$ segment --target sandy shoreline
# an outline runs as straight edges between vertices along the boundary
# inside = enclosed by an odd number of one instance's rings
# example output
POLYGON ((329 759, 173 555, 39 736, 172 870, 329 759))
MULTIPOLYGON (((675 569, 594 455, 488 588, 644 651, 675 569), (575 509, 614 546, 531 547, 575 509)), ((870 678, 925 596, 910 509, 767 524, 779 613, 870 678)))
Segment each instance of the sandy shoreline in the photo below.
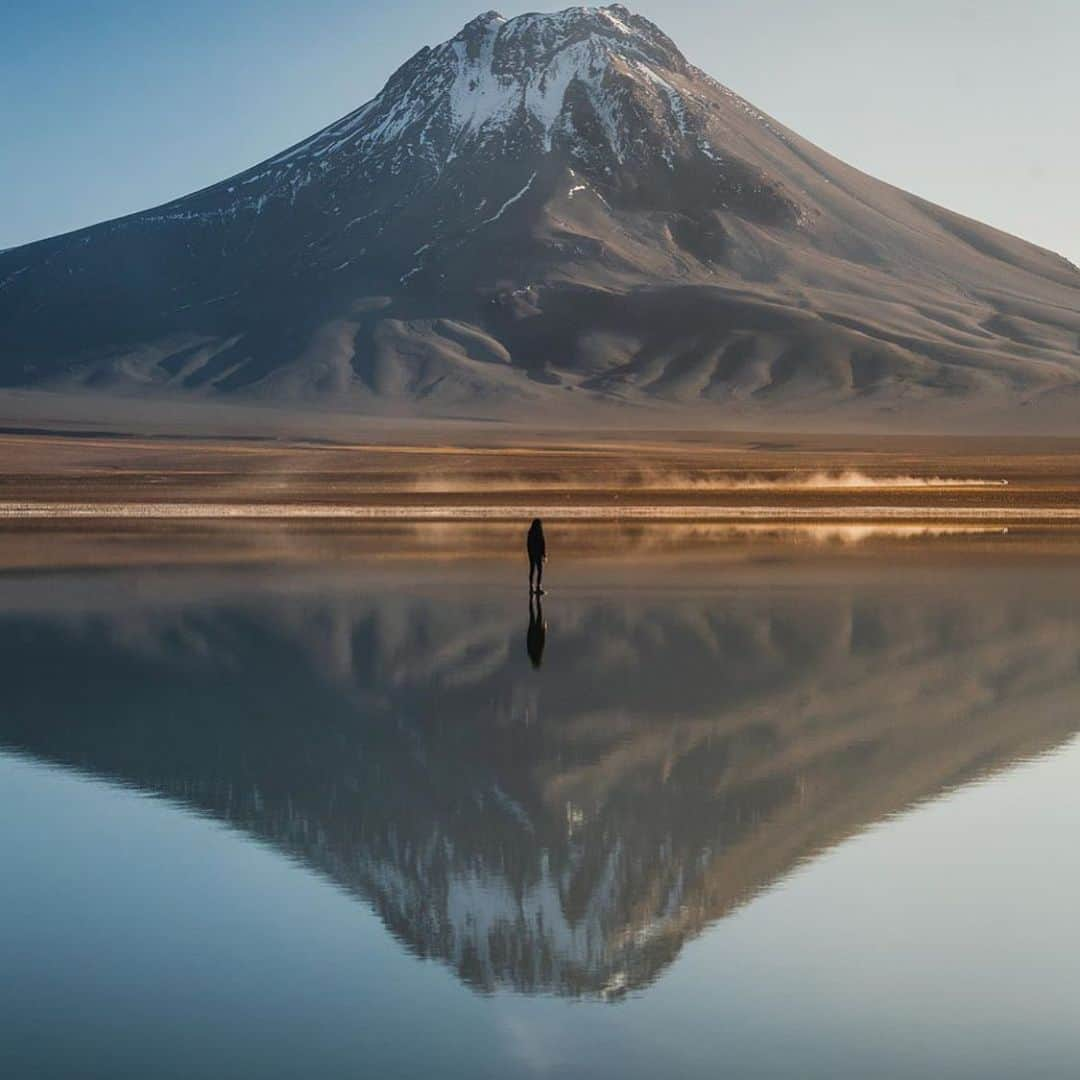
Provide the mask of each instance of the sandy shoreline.
POLYGON ((0 569, 144 563, 317 561, 363 558, 517 558, 522 524, 535 515, 548 520, 563 558, 755 558, 793 551, 823 553, 890 545, 893 549, 978 543, 1001 551, 1080 549, 1080 440, 1014 440, 792 436, 783 439, 692 433, 576 443, 535 432, 518 432, 511 441, 464 442, 425 442, 320 444, 275 440, 175 439, 48 432, 0 435, 0 569))
MULTIPOLYGON (((884 505, 807 506, 785 505, 710 506, 706 505, 563 505, 534 502, 528 511, 549 521, 601 522, 666 521, 692 523, 840 522, 853 524, 886 522, 957 523, 1080 524, 1080 506, 1031 508, 1002 506, 884 505)), ((434 505, 424 503, 361 505, 262 503, 22 503, 0 503, 0 521, 87 519, 125 520, 252 521, 315 521, 502 522, 522 520, 522 506, 493 504, 434 505)))

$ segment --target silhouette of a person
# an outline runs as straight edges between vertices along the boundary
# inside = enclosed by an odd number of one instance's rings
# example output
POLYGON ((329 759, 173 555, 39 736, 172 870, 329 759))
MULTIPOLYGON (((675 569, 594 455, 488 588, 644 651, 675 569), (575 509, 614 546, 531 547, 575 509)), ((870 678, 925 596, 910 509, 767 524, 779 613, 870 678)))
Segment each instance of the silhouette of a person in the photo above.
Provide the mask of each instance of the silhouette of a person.
POLYGON ((539 518, 532 520, 527 536, 526 545, 530 564, 529 577, 529 583, 530 593, 543 594, 542 583, 543 566, 546 559, 546 544, 543 527, 539 518))
POLYGON ((542 604, 539 597, 530 593, 529 608, 529 625, 527 634, 526 645, 527 652, 533 667, 538 670, 541 666, 546 639, 546 625, 543 615, 542 604))

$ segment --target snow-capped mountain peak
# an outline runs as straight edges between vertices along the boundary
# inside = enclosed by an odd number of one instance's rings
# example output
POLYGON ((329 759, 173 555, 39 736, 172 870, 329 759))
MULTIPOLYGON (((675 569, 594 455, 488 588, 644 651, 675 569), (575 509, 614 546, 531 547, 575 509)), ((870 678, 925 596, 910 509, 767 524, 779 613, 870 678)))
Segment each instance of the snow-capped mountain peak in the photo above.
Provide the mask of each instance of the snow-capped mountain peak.
POLYGON ((394 72, 374 99, 302 142, 230 179, 144 212, 0 254, 0 383, 156 387, 200 393, 247 391, 274 398, 325 397, 377 407, 511 410, 542 399, 558 409, 608 400, 675 403, 721 411, 814 401, 863 407, 966 394, 1025 395, 1080 381, 1075 345, 1080 276, 1066 261, 869 178, 811 145, 690 64, 661 29, 620 5, 514 17, 486 11, 444 43, 424 47, 394 72))
POLYGON ((685 110, 670 76, 687 74, 690 68, 675 45, 656 26, 620 5, 598 8, 573 8, 550 14, 526 14, 509 20, 493 10, 473 19, 452 39, 436 47, 423 49, 397 70, 374 100, 338 124, 272 161, 271 165, 326 152, 350 142, 353 149, 379 153, 404 139, 440 165, 460 154, 464 144, 497 139, 504 143, 509 132, 520 142, 549 151, 559 135, 582 138, 581 126, 599 132, 620 159, 624 151, 627 125, 619 113, 629 84, 637 82, 645 93, 664 95, 671 104, 672 131, 678 133, 685 110))

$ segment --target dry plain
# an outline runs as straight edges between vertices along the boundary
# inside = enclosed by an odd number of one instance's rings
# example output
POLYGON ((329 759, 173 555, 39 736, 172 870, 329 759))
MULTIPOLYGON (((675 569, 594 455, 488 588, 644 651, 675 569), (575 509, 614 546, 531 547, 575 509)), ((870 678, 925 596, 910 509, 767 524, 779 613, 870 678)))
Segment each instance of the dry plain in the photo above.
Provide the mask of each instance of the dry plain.
POLYGON ((1074 528, 1080 525, 1080 439, 722 434, 696 431, 651 432, 634 439, 619 431, 579 439, 564 430, 493 430, 490 425, 430 424, 397 432, 387 426, 358 441, 331 442, 295 437, 146 436, 120 432, 7 430, 0 438, 0 564, 9 568, 120 562, 255 561, 421 556, 518 558, 520 525, 536 514, 546 519, 565 559, 685 558, 760 553, 774 543, 824 553, 873 541, 910 549, 917 540, 978 542, 995 550, 1072 550, 1074 528))

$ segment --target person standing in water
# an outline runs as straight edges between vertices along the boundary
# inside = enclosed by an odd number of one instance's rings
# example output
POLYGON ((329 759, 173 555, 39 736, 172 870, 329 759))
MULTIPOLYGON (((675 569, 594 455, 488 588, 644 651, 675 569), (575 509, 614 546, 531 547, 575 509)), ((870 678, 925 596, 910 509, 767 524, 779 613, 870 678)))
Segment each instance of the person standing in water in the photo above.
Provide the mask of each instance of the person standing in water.
POLYGON ((546 545, 542 522, 538 518, 533 520, 528 532, 526 544, 530 564, 529 577, 530 592, 539 595, 543 595, 542 580, 543 566, 546 559, 546 545))

